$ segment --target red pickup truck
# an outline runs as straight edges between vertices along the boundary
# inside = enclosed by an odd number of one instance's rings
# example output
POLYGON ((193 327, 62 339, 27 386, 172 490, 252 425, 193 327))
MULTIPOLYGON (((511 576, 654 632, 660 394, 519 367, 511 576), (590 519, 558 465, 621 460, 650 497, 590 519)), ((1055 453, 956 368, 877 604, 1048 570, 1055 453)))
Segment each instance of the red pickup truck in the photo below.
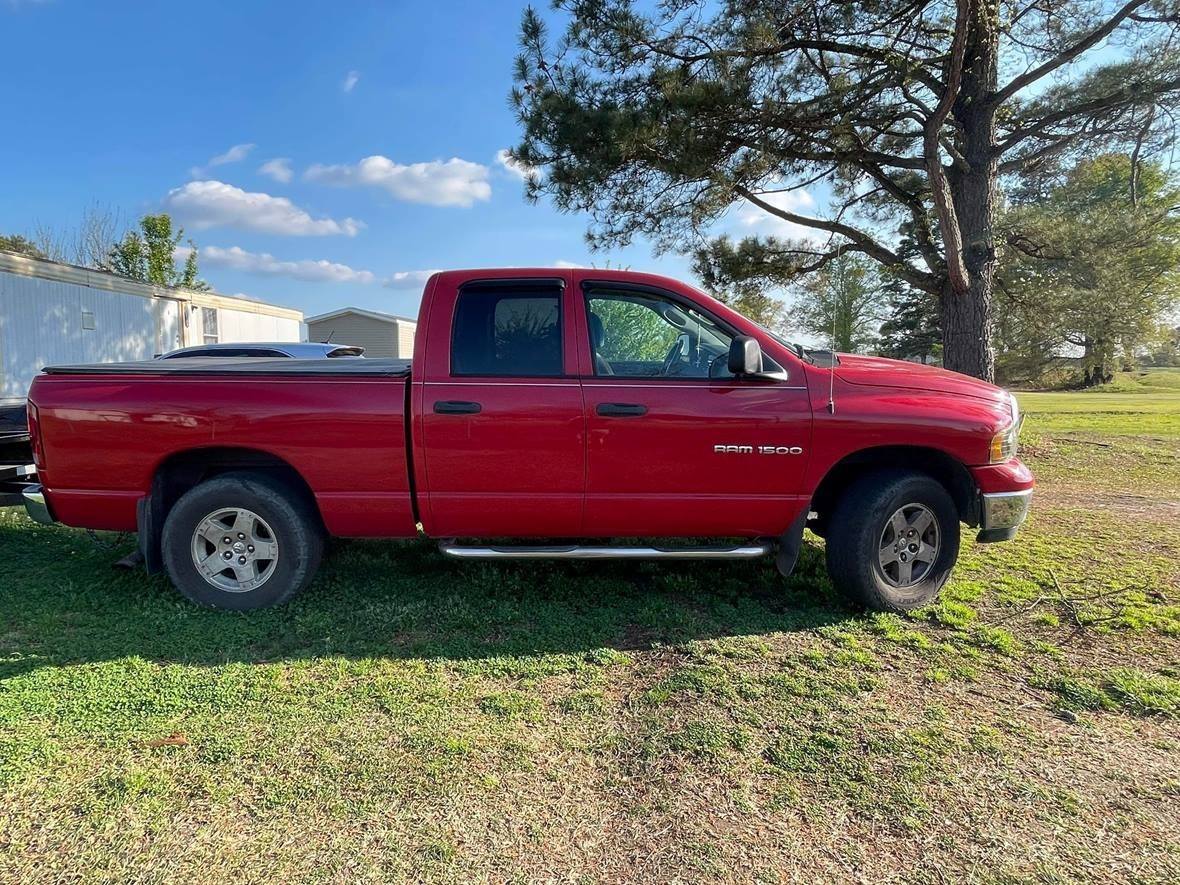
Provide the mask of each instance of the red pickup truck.
POLYGON ((200 358, 46 368, 29 395, 29 422, 40 485, 25 494, 33 518, 95 529, 136 531, 148 571, 165 570, 182 595, 204 605, 240 610, 280 604, 308 585, 317 569, 326 536, 405 538, 433 535, 448 556, 482 558, 747 558, 775 552, 780 571, 791 573, 807 525, 823 538, 834 585, 876 609, 903 611, 930 602, 947 579, 959 552, 960 522, 979 527, 978 541, 1009 540, 1028 513, 1034 478, 1015 455, 1020 418, 1014 397, 990 384, 936 368, 863 356, 814 357, 697 290, 657 275, 603 270, 506 269, 438 272, 425 284, 413 361, 200 358))

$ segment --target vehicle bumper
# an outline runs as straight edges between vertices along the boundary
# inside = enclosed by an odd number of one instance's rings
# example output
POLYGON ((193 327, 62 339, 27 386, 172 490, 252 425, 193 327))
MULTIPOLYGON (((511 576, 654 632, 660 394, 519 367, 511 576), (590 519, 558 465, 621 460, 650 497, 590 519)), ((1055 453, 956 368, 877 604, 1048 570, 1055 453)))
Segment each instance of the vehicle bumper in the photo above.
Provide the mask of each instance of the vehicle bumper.
POLYGON ((25 509, 28 516, 35 521, 42 524, 51 525, 55 522, 45 498, 43 487, 39 485, 33 485, 24 490, 22 494, 25 509))
POLYGON ((1011 540, 1029 513, 1035 481, 1030 470, 1019 459, 1014 458, 1007 462, 975 468, 971 470, 980 493, 978 514, 980 530, 976 540, 981 543, 988 543, 1011 540))
POLYGON ((1021 524, 1026 520, 1031 504, 1033 489, 1005 492, 983 493, 980 497, 980 531, 977 537, 978 543, 990 543, 1009 540, 1013 538, 1021 524))

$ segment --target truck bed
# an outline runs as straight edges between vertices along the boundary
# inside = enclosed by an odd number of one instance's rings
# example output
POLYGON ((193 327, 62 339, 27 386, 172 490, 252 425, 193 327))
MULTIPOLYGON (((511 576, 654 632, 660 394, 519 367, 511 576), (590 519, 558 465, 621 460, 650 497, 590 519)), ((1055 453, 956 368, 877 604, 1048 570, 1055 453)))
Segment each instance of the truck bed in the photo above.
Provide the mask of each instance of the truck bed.
POLYGON ((333 535, 403 537, 416 534, 410 488, 405 417, 410 361, 390 359, 323 359, 198 357, 121 363, 53 366, 39 376, 30 395, 45 442, 39 477, 52 499, 56 519, 67 524, 121 531, 136 530, 138 501, 149 495, 160 470, 180 464, 198 473, 210 462, 280 465, 298 475, 314 496, 325 524, 333 535))
POLYGON ((402 377, 410 375, 411 360, 386 358, 369 359, 365 358, 307 359, 240 357, 190 357, 165 360, 151 360, 90 364, 47 366, 42 370, 49 375, 152 375, 159 376, 226 375, 242 375, 338 377, 402 377))

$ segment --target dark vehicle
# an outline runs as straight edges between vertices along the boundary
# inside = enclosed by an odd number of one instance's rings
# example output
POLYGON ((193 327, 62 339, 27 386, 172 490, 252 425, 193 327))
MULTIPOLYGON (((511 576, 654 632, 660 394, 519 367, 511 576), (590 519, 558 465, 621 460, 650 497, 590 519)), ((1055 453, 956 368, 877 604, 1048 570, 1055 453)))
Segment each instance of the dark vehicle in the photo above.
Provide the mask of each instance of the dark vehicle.
POLYGON ((26 413, 26 405, 0 407, 0 506, 12 506, 23 504, 23 493, 35 483, 36 479, 32 456, 26 413))
POLYGON ((325 359, 330 358, 363 358, 364 348, 359 346, 316 342, 270 342, 252 343, 227 343, 196 345, 171 351, 157 357, 157 359, 167 359, 201 357, 325 359))

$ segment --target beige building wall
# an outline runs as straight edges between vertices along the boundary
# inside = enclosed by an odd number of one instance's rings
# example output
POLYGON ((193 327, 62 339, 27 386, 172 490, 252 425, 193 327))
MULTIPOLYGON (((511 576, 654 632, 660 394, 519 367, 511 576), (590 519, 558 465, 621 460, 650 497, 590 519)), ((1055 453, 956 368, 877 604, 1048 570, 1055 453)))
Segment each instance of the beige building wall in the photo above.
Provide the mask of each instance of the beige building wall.
POLYGON ((412 358, 415 323, 401 320, 380 320, 360 314, 346 312, 341 315, 322 320, 308 320, 308 341, 321 342, 329 340, 336 344, 361 346, 365 348, 365 356, 372 358, 412 358))
POLYGON ((402 358, 412 358, 414 350, 414 344, 416 329, 416 323, 403 321, 397 321, 398 347, 398 356, 402 358))

